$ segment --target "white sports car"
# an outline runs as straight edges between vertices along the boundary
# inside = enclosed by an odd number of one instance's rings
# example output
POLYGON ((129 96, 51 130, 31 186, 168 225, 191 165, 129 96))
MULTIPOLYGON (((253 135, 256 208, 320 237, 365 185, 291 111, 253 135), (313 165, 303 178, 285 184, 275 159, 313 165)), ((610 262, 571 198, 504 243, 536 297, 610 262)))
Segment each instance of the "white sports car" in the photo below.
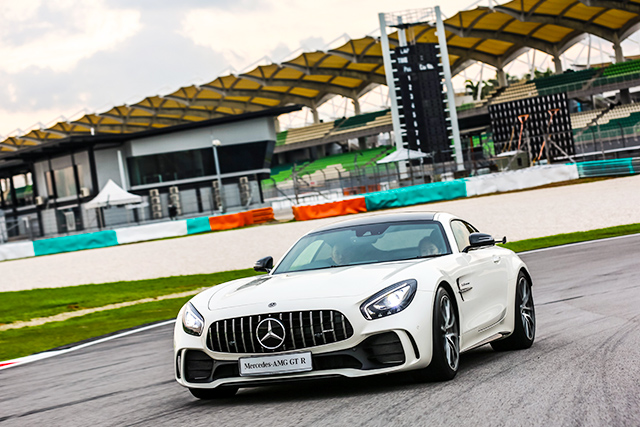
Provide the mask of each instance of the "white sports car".
POLYGON ((329 377, 354 377, 412 370, 417 379, 450 380, 457 374, 460 353, 490 343, 497 350, 525 349, 531 346, 535 336, 535 313, 531 287, 531 276, 522 260, 512 251, 496 246, 494 238, 481 232, 465 221, 445 213, 399 213, 387 215, 364 216, 315 229, 296 242, 276 266, 270 256, 259 260, 254 268, 269 274, 232 281, 213 287, 197 295, 180 310, 174 330, 175 378, 197 398, 206 399, 232 396, 241 387, 252 387, 270 383, 329 377))

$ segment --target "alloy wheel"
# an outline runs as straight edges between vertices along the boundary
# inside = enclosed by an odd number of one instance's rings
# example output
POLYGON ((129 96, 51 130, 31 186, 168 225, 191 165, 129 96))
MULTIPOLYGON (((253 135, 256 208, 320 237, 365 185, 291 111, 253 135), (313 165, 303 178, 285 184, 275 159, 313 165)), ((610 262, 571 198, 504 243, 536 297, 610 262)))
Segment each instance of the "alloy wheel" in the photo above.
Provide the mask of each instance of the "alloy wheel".
POLYGON ((535 332, 535 317, 533 305, 533 300, 531 296, 531 289, 526 278, 521 276, 518 285, 521 297, 520 310, 522 323, 525 335, 526 335, 527 339, 532 340, 535 332))
POLYGON ((447 295, 443 295, 440 302, 440 309, 443 321, 441 327, 444 337, 444 350, 449 367, 453 370, 457 370, 459 359, 459 340, 457 323, 454 311, 450 300, 447 295))

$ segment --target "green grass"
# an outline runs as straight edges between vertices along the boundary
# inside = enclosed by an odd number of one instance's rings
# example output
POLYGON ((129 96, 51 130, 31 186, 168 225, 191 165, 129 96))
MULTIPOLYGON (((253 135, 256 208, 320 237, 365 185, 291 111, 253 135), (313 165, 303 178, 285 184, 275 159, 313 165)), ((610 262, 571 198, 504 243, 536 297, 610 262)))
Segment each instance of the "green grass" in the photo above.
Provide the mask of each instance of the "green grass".
POLYGON ((178 276, 147 280, 118 282, 94 285, 84 285, 60 288, 40 289, 0 293, 0 324, 29 320, 33 318, 46 317, 58 314, 82 309, 100 307, 110 304, 137 300, 150 297, 154 297, 193 290, 205 287, 209 287, 232 280, 258 274, 252 269, 246 269, 210 274, 205 274, 186 276, 178 276))
MULTIPOLYGON (((172 277, 160 279, 113 283, 101 285, 87 285, 62 288, 0 293, 0 311, 3 322, 48 316, 81 308, 98 307, 113 303, 128 301, 186 291, 215 285, 226 281, 258 274, 251 270, 238 270, 214 274, 172 277)), ((149 323, 174 318, 181 307, 190 297, 148 303, 86 315, 61 322, 53 322, 41 326, 17 329, 0 332, 0 361, 19 357, 149 323)), ((511 242, 503 245, 517 252, 611 237, 640 233, 640 224, 627 225, 511 242)))
POLYGON ((13 359, 84 340, 149 323, 175 318, 180 308, 192 297, 187 297, 140 304, 124 308, 94 313, 60 322, 53 322, 41 326, 17 329, 0 332, 0 361, 13 359))
POLYGON ((606 238, 640 233, 640 224, 631 224, 629 225, 618 226, 587 231, 562 234, 551 236, 511 242, 507 242, 505 245, 501 245, 516 252, 520 252, 562 245, 606 238))

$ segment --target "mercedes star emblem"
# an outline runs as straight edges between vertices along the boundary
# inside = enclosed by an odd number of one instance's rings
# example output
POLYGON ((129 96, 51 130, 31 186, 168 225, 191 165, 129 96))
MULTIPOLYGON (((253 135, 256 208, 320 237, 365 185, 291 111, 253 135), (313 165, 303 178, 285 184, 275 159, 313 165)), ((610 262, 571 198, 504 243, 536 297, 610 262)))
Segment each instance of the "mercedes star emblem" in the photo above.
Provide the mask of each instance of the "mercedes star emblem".
POLYGON ((258 323, 256 330, 256 335, 260 344, 265 348, 272 350, 278 348, 284 343, 285 335, 285 328, 283 324, 276 319, 271 318, 267 318, 258 323))

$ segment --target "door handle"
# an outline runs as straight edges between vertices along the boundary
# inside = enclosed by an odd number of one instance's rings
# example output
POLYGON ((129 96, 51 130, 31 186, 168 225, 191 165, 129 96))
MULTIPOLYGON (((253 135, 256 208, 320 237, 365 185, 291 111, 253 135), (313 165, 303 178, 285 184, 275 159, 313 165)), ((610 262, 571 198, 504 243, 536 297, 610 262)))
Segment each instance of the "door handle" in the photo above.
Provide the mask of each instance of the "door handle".
POLYGON ((498 263, 501 261, 501 257, 494 255, 492 258, 493 262, 497 264, 498 263))

